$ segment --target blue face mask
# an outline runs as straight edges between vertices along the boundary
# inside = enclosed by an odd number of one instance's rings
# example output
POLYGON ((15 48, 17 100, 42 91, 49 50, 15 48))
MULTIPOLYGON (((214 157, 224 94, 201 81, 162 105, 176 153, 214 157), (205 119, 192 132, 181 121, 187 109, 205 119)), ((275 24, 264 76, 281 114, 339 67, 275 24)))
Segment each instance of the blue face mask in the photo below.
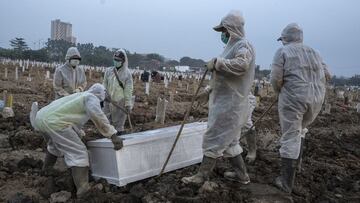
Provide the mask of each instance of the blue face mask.
POLYGON ((114 60, 113 62, 115 67, 118 68, 122 67, 123 63, 122 61, 118 61, 114 60))
POLYGON ((229 38, 224 31, 223 33, 222 31, 221 37, 221 41, 225 44, 227 44, 229 40, 229 38))

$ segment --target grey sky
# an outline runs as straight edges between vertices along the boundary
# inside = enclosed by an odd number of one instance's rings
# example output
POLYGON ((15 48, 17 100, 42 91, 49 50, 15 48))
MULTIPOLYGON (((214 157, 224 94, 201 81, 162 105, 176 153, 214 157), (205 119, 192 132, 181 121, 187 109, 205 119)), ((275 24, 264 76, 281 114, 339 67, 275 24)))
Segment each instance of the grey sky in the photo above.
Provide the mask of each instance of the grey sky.
POLYGON ((255 46, 257 53, 257 63, 264 68, 269 68, 274 53, 281 44, 275 40, 287 24, 293 22, 297 22, 303 27, 305 43, 320 51, 324 59, 328 64, 332 73, 347 76, 360 73, 360 48, 360 0, 235 0, 94 0, 0 0, 0 47, 9 47, 9 40, 15 37, 24 37, 31 48, 35 47, 33 43, 41 39, 44 41, 50 37, 50 20, 59 19, 73 24, 73 34, 80 43, 92 42, 96 45, 103 45, 109 47, 125 48, 133 52, 146 53, 155 52, 170 58, 178 59, 185 56, 207 60, 221 53, 223 46, 220 40, 220 34, 215 32, 211 28, 219 23, 222 17, 232 10, 241 10, 246 20, 246 36, 255 46))

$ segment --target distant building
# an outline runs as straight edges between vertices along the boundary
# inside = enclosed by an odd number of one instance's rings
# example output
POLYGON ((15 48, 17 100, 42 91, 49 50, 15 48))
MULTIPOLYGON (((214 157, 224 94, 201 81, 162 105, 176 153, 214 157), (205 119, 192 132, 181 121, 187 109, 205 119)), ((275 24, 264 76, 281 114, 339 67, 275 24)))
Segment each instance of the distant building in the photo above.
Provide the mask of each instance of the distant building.
POLYGON ((181 72, 186 72, 190 70, 190 67, 188 66, 175 66, 175 70, 181 72))
POLYGON ((51 21, 51 40, 64 40, 75 44, 76 43, 76 39, 73 35, 72 37, 72 24, 64 22, 62 22, 58 19, 51 21))

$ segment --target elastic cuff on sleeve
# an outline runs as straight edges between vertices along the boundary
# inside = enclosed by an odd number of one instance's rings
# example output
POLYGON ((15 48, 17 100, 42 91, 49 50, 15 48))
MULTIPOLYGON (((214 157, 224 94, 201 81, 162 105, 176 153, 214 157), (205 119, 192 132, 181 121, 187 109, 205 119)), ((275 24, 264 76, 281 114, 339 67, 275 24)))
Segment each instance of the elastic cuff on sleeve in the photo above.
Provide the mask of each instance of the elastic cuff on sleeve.
POLYGON ((222 58, 218 57, 216 58, 216 62, 214 66, 215 70, 220 71, 221 63, 222 65, 222 58))

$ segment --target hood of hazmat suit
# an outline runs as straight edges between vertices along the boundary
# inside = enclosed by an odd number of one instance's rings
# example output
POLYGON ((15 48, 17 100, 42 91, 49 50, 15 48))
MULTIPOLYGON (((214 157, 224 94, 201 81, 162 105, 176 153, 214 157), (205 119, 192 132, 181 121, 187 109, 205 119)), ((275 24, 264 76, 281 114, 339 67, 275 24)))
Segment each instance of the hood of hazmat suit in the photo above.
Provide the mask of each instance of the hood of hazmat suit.
POLYGON ((297 24, 296 23, 292 23, 285 27, 281 34, 281 37, 277 40, 283 42, 283 44, 294 43, 302 43, 303 41, 303 31, 301 27, 297 24))
POLYGON ((66 61, 68 62, 70 58, 75 57, 73 56, 78 56, 80 59, 81 57, 80 53, 76 47, 70 47, 67 51, 65 58, 65 62, 66 61))
POLYGON ((292 23, 287 26, 283 31, 280 38, 284 46, 277 51, 273 59, 271 75, 271 82, 275 91, 279 93, 278 104, 278 108, 282 132, 280 153, 282 158, 297 159, 300 153, 301 135, 305 128, 312 123, 320 111, 325 98, 326 82, 325 75, 327 72, 327 67, 323 60, 317 51, 303 44, 303 32, 299 25, 292 23))
POLYGON ((117 69, 115 67, 111 67, 107 69, 104 75, 103 85, 104 85, 106 89, 112 100, 116 102, 125 103, 125 106, 131 106, 132 104, 133 84, 133 80, 132 75, 129 69, 128 68, 128 60, 126 52, 121 49, 116 51, 117 52, 121 52, 123 53, 125 57, 125 61, 122 66, 121 68, 117 69), (115 75, 114 70, 117 71, 121 83, 120 85, 115 75))
POLYGON ((87 93, 88 92, 91 93, 98 97, 98 98, 100 101, 104 101, 106 94, 106 90, 104 86, 98 83, 97 83, 93 85, 88 89, 87 93))
POLYGON ((66 61, 64 65, 57 67, 55 71, 54 76, 53 84, 55 92, 55 99, 57 99, 71 94, 77 92, 81 92, 85 90, 87 84, 85 72, 83 68, 79 67, 73 68, 69 63, 69 59, 74 56, 76 56, 80 57, 80 54, 76 47, 70 47, 67 52, 65 58, 66 61))
POLYGON ((210 83, 211 92, 209 98, 209 107, 208 128, 204 136, 203 145, 203 149, 204 155, 213 158, 217 158, 221 156, 230 157, 235 157, 243 151, 239 144, 241 129, 247 120, 249 107, 248 98, 254 78, 255 68, 255 51, 252 45, 245 39, 244 26, 245 22, 242 16, 239 12, 234 11, 230 13, 222 19, 221 24, 230 33, 230 38, 222 54, 217 58, 215 66, 215 71, 213 71, 210 83))

